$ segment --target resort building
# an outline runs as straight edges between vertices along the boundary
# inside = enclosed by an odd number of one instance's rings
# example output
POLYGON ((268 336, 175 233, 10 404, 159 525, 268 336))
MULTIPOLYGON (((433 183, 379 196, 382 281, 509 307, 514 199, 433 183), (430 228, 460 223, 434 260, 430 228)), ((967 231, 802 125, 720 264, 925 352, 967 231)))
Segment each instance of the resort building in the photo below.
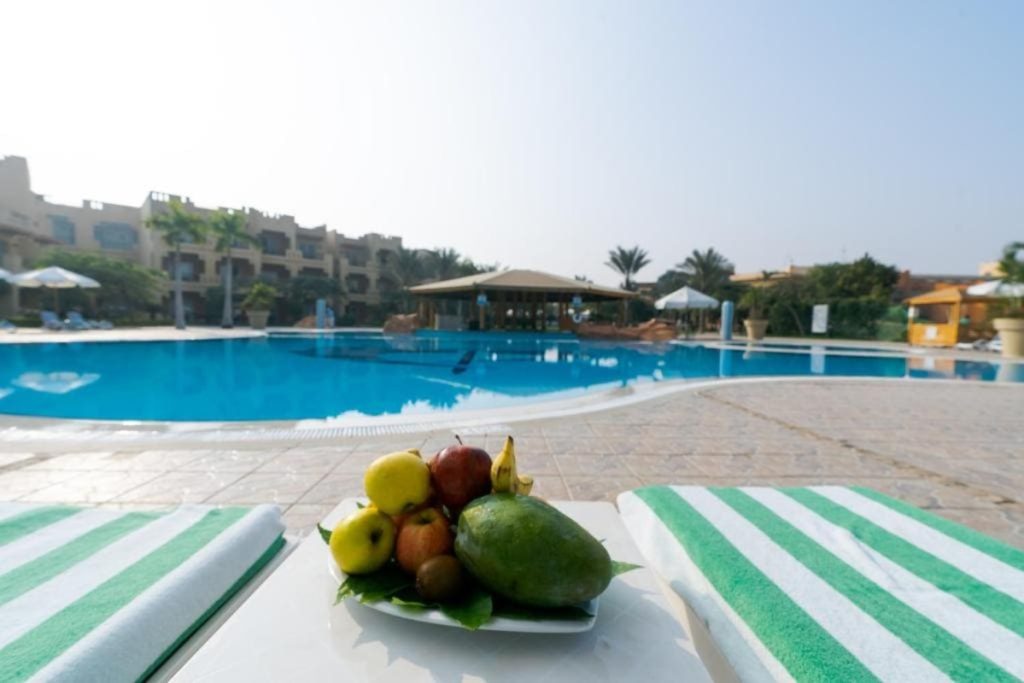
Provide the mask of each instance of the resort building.
POLYGON ((779 270, 751 272, 745 273, 737 273, 730 275, 730 282, 756 286, 767 286, 781 281, 806 277, 812 266, 799 266, 790 264, 784 268, 779 270))
MULTIPOLYGON (((27 159, 15 156, 0 157, 0 267, 15 272, 29 268, 44 248, 55 246, 99 252, 126 259, 168 273, 165 298, 169 310, 172 274, 172 251, 157 234, 145 227, 146 218, 165 210, 170 201, 177 200, 187 209, 205 217, 217 210, 194 205, 188 197, 151 192, 139 208, 85 199, 79 207, 53 203, 32 190, 27 159)), ((351 238, 321 226, 303 227, 290 215, 268 214, 252 208, 243 208, 249 233, 258 240, 258 245, 238 247, 233 251, 232 270, 239 283, 261 279, 281 284, 294 277, 327 277, 339 280, 346 295, 334 305, 339 314, 347 313, 356 322, 365 320, 370 306, 379 305, 386 296, 399 287, 389 268, 401 245, 401 238, 372 233, 351 238)), ((183 245, 181 268, 186 307, 190 319, 205 319, 207 291, 221 285, 223 257, 210 242, 183 245)), ((17 291, 12 291, 0 303, 0 315, 13 314, 18 308, 17 291)))

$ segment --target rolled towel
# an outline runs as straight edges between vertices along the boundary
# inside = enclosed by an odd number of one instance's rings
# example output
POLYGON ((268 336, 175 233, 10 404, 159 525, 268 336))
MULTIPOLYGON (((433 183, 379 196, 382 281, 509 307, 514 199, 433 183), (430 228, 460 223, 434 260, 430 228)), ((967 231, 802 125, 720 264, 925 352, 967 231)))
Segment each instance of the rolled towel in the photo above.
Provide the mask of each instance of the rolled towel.
POLYGON ((0 681, 53 680, 138 681, 153 672, 167 657, 277 553, 284 543, 280 510, 268 505, 251 508, 219 508, 187 505, 167 513, 122 511, 44 506, 7 507, 0 509, 0 681))
POLYGON ((900 681, 1024 679, 1024 552, 866 488, 834 486, 798 488, 713 488, 676 486, 643 488, 620 495, 617 501, 624 524, 653 568, 688 604, 742 681, 813 680, 871 680, 900 681))

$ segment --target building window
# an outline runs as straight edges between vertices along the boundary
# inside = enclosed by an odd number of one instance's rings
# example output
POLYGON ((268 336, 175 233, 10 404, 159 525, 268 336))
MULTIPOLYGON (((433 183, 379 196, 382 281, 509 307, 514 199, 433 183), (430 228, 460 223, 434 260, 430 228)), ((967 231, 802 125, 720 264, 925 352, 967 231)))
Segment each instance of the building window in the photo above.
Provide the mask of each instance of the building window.
POLYGON ((263 231, 260 236, 262 249, 265 254, 271 255, 284 256, 290 244, 287 236, 281 233, 267 231, 263 231))
POLYGON ((318 260, 322 258, 321 252, 317 243, 312 243, 298 242, 298 248, 304 258, 309 259, 318 260))
POLYGON ((192 281, 196 279, 195 264, 192 262, 187 260, 183 260, 178 263, 178 271, 182 280, 185 281, 192 281))
POLYGON ((58 241, 65 244, 73 245, 76 243, 75 228, 75 224, 67 216, 59 215, 48 215, 47 217, 51 224, 53 237, 58 241))
POLYGON ((105 249, 124 251, 132 250, 137 246, 138 238, 135 228, 129 224, 113 222, 101 222, 94 225, 94 236, 97 242, 105 249))

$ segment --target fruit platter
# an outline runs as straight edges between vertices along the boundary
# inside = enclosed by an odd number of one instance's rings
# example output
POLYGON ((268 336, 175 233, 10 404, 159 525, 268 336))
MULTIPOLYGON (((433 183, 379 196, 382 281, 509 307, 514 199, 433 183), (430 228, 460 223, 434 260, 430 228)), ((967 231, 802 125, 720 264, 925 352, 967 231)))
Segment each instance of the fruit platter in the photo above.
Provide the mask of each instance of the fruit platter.
POLYGON ((416 448, 388 454, 374 460, 363 475, 367 501, 331 528, 317 527, 329 550, 327 568, 339 583, 335 603, 350 599, 399 618, 476 630, 565 633, 589 630, 595 622, 599 598, 616 575, 638 566, 612 560, 602 542, 565 514, 532 493, 533 479, 517 471, 514 439, 507 437, 500 453, 493 459, 485 450, 457 441, 426 461, 416 448))

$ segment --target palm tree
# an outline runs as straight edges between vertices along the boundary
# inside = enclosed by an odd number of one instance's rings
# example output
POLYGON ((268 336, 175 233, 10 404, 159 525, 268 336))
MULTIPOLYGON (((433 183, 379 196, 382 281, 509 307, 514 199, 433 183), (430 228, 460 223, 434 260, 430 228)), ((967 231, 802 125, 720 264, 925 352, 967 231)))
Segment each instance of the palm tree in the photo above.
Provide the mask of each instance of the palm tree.
POLYGON ((705 251, 695 250, 681 263, 675 267, 688 274, 688 282, 696 289, 712 296, 716 296, 721 288, 729 282, 729 276, 734 273, 734 265, 713 248, 709 248, 705 251))
POLYGON ((221 327, 226 328, 233 328, 233 304, 232 297, 233 271, 232 248, 258 244, 258 239, 246 232, 246 222, 244 214, 237 212, 225 211, 221 210, 216 212, 210 219, 208 226, 210 231, 216 238, 216 250, 224 255, 224 263, 222 267, 224 274, 224 301, 221 327))
POLYGON ((430 265, 434 275, 441 281, 451 279, 459 275, 459 266, 462 259, 460 254, 455 249, 449 248, 442 248, 435 251, 432 256, 430 265))
POLYGON ((422 282, 426 274, 426 264, 418 251, 400 246, 397 251, 397 256, 391 261, 390 274, 395 280, 399 288, 399 298, 403 313, 409 309, 409 297, 408 288, 422 282))
POLYGON ((168 212, 155 214, 146 219, 145 225, 161 234, 166 244, 174 248, 173 262, 174 280, 174 305, 175 325, 176 329, 185 329, 184 307, 183 302, 180 262, 181 244, 197 242, 203 239, 206 233, 206 223, 200 216, 185 209, 178 200, 171 200, 168 212))
POLYGON ((609 260, 606 265, 624 276, 625 280, 623 285, 625 289, 632 290, 636 287, 632 277, 650 263, 647 252, 637 246, 628 249, 618 246, 613 250, 609 251, 609 260))
MULTIPOLYGON (((734 265, 713 248, 709 248, 703 252, 695 249, 684 261, 676 266, 677 269, 687 274, 687 284, 704 293, 719 299, 723 288, 730 282, 729 277, 734 273, 734 265)), ((700 312, 699 325, 701 332, 705 329, 706 312, 703 308, 700 312)))

